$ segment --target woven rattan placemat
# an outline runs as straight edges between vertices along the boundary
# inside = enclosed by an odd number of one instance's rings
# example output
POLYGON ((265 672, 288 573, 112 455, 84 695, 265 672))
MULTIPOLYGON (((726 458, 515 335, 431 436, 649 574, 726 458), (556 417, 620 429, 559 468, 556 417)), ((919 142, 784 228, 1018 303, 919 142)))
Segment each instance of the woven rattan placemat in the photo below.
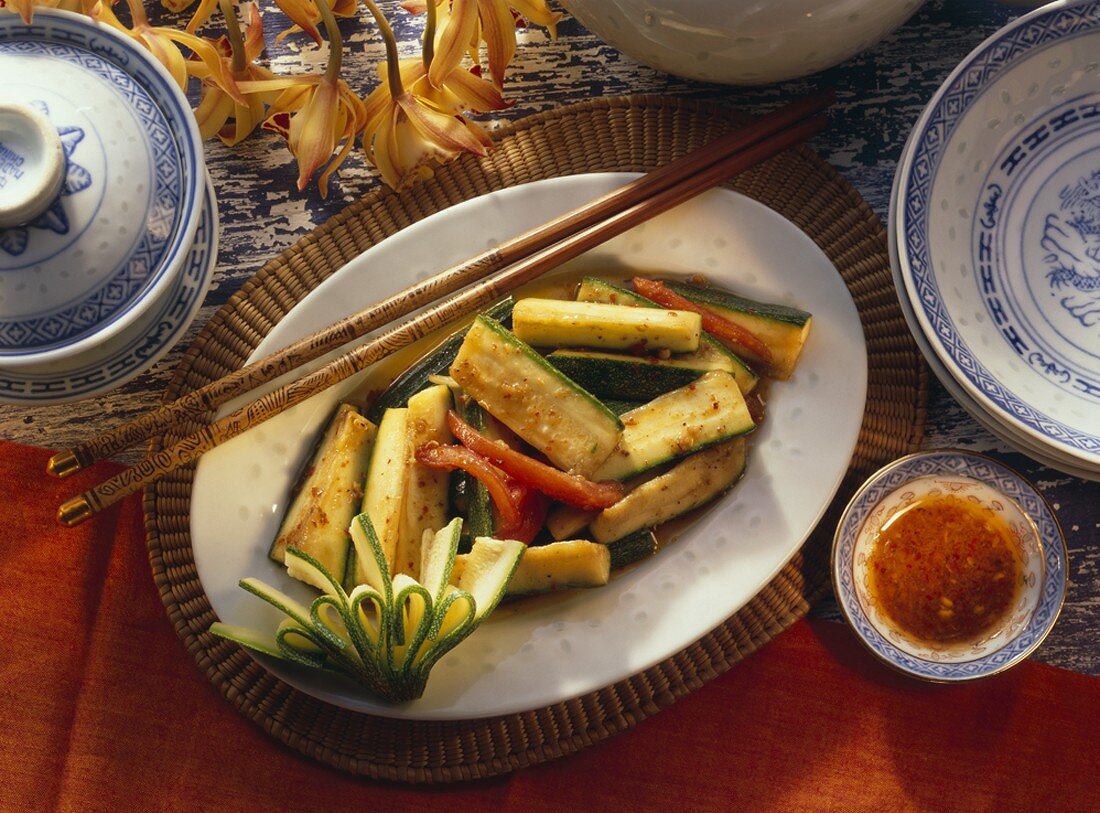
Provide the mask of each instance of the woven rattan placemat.
MULTIPOLYGON (((829 589, 828 550, 839 511, 862 479, 882 464, 917 448, 923 431, 927 379, 924 365, 911 339, 895 297, 882 225, 856 191, 811 151, 798 148, 740 176, 731 187, 764 203, 801 227, 828 255, 850 287, 863 324, 870 364, 866 414, 850 470, 831 509, 801 553, 743 609, 705 637, 663 663, 601 691, 553 706, 497 718, 456 722, 407 722, 349 712, 316 700, 271 676, 241 649, 205 632, 215 617, 196 572, 189 533, 189 507, 193 466, 160 480, 145 495, 146 526, 152 571, 168 612, 186 646, 210 680, 245 715, 281 741, 315 759, 354 773, 406 782, 444 782, 490 776, 571 753, 624 730, 713 679, 796 621, 829 589)), ((217 312, 186 353, 165 395, 171 399, 238 368, 271 327, 322 280, 369 247, 419 219, 464 200, 507 186, 563 175, 589 172, 649 170, 737 126, 738 114, 714 105, 657 97, 600 99, 527 118, 498 133, 496 149, 488 159, 463 158, 441 169, 432 180, 399 195, 382 189, 363 198, 268 263, 217 312)))

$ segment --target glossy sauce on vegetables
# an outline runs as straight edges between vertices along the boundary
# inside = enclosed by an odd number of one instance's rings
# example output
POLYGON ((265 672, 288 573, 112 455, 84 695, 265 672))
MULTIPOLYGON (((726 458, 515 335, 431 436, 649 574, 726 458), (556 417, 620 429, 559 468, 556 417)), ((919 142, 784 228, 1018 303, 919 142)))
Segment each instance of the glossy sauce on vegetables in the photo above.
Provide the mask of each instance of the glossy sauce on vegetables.
POLYGON ((934 495, 916 501, 883 526, 868 559, 869 584, 872 600, 900 631, 931 644, 964 644, 994 629, 1014 605, 1021 581, 1021 552, 1008 523, 984 505, 949 495, 934 495))

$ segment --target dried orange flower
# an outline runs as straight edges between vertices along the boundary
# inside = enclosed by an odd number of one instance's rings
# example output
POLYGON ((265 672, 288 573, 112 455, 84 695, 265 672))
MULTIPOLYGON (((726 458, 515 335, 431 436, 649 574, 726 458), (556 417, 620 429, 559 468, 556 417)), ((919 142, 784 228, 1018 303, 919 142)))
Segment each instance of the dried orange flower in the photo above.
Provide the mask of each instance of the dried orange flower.
POLYGON ((30 24, 32 20, 34 7, 40 7, 65 10, 84 14, 94 19, 97 17, 100 4, 100 0, 0 0, 0 9, 7 8, 20 15, 25 23, 30 24))
MULTIPOLYGON (((546 27, 552 37, 556 37, 556 25, 562 14, 550 11, 545 0, 434 0, 441 18, 434 45, 436 57, 433 61, 430 77, 433 84, 437 84, 460 64, 463 54, 468 52, 475 62, 479 63, 479 48, 481 41, 486 44, 489 72, 497 88, 503 88, 505 72, 514 55, 516 47, 516 27, 522 19, 546 27)), ((401 5, 413 14, 424 13, 433 0, 407 0, 401 5)))
POLYGON ((416 180, 433 175, 433 165, 453 159, 463 151, 485 156, 492 144, 491 139, 476 123, 461 114, 468 112, 478 113, 501 109, 507 106, 496 87, 460 68, 453 70, 435 85, 429 80, 430 72, 438 56, 433 50, 436 10, 428 7, 424 57, 420 60, 399 60, 392 32, 380 21, 379 27, 387 46, 386 71, 380 70, 380 84, 366 99, 367 118, 363 139, 367 159, 377 167, 386 183, 396 189, 404 188, 416 180))
POLYGON ((280 133, 287 139, 288 146, 299 165, 298 189, 304 189, 316 171, 329 162, 317 180, 322 196, 327 196, 329 178, 339 167, 353 148, 357 137, 366 122, 366 112, 363 102, 339 76, 342 65, 342 40, 331 9, 322 3, 319 9, 323 25, 329 38, 329 63, 323 76, 310 86, 288 89, 274 102, 263 128, 280 133))
POLYGON ((99 21, 111 26, 133 38, 146 47, 161 64, 165 66, 182 90, 186 93, 188 78, 188 62, 177 45, 190 50, 198 60, 205 64, 211 73, 219 76, 226 72, 220 53, 213 43, 183 31, 163 26, 153 26, 149 23, 142 0, 126 0, 131 13, 132 27, 125 26, 116 16, 108 3, 101 3, 98 13, 99 21))
POLYGON ((230 147, 248 136, 267 116, 268 107, 274 104, 286 90, 316 84, 320 76, 278 76, 268 69, 254 63, 265 48, 262 21, 256 3, 243 4, 249 22, 246 35, 242 35, 235 11, 229 0, 220 0, 229 35, 213 43, 221 55, 222 71, 213 73, 207 64, 196 60, 187 63, 189 74, 203 81, 202 97, 195 113, 203 139, 217 135, 230 147))

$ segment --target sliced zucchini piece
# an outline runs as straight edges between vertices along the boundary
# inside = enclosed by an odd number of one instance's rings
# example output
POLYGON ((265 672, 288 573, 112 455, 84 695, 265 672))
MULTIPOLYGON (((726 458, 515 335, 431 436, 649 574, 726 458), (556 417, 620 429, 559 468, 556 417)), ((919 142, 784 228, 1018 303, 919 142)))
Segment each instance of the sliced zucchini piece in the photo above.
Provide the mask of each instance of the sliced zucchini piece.
POLYGON ((717 497, 733 485, 744 471, 746 458, 745 441, 740 438, 710 448, 687 458, 660 475, 639 485, 618 503, 602 511, 590 526, 589 531, 596 541, 608 544, 624 538, 642 529, 651 528, 698 507, 717 497))
POLYGON ((657 309, 644 309, 610 304, 548 299, 528 298, 518 301, 513 312, 513 330, 518 338, 534 346, 555 347, 567 346, 612 349, 642 348, 649 349, 667 349, 673 352, 693 352, 698 349, 701 330, 701 317, 694 312, 657 309))
MULTIPOLYGON (((464 473, 466 501, 466 522, 464 526, 464 533, 471 541, 480 536, 492 536, 495 526, 490 495, 487 487, 475 477, 464 473)), ((478 403, 471 400, 464 412, 464 420, 480 432, 485 433, 489 423, 488 416, 478 403)))
POLYGON ((791 307, 754 301, 720 289, 667 281, 668 288, 680 295, 749 330, 767 345, 773 356, 769 371, 780 380, 789 378, 795 367, 810 328, 812 316, 807 312, 791 307))
MULTIPOLYGON (((386 410, 379 425, 371 455, 361 509, 370 519, 389 566, 390 575, 394 572, 395 556, 403 519, 409 469, 407 462, 410 455, 408 431, 408 408, 386 410)), ((357 551, 358 583, 363 583, 363 550, 357 551)))
POLYGON ((494 320, 479 315, 468 333, 451 368, 451 375, 478 403, 526 442, 543 453, 558 467, 587 476, 606 460, 619 441, 622 425, 618 418, 591 394, 563 375, 531 348, 494 320))
POLYGON ((622 415, 642 405, 643 402, 628 401, 615 399, 608 399, 603 401, 606 407, 621 418, 622 415))
POLYGON ((607 544, 609 552, 612 570, 620 569, 650 556, 656 552, 658 544, 656 537, 651 529, 644 529, 607 544))
POLYGON ((733 365, 720 356, 700 360, 698 353, 687 356, 662 359, 655 356, 639 356, 583 350, 564 349, 554 351, 547 356, 548 361, 587 390, 604 399, 620 399, 638 402, 644 402, 689 384, 710 370, 723 370, 733 373, 733 365))
MULTIPOLYGON (((744 394, 748 394, 757 385, 759 378, 735 353, 714 337, 703 331, 698 350, 693 353, 675 357, 678 362, 689 362, 703 369, 725 369, 733 374, 744 394)), ((577 301, 596 302, 654 309, 662 306, 628 289, 595 277, 586 277, 578 287, 577 301)))
POLYGON ((624 431, 618 447, 593 475, 594 480, 622 480, 671 460, 703 449, 714 444, 752 431, 755 426, 743 396, 734 378, 726 371, 712 371, 685 387, 668 393, 623 415, 624 431))
MULTIPOLYGON (((342 580, 347 569, 350 541, 347 529, 359 507, 371 444, 376 434, 376 426, 361 415, 353 405, 341 404, 328 426, 310 462, 295 498, 290 504, 268 555, 275 561, 284 564, 287 546, 297 548, 321 562, 327 570, 342 580)), ((324 584, 314 584, 321 589, 326 589, 324 584)))
POLYGON ((588 510, 560 503, 547 514, 546 526, 554 540, 564 540, 577 537, 599 513, 599 510, 588 510))
POLYGON ((408 469, 404 508, 404 520, 401 524, 395 555, 395 572, 413 575, 420 573, 421 547, 425 531, 435 533, 448 522, 448 493, 450 472, 429 469, 415 459, 415 450, 424 444, 433 441, 444 444, 453 440, 447 424, 447 414, 452 405, 452 396, 449 387, 436 385, 411 396, 408 401, 407 427, 409 456, 407 462, 408 469))
MULTIPOLYGON (((507 596, 515 596, 546 592, 559 589, 597 587, 607 584, 610 577, 611 554, 607 546, 584 540, 568 540, 527 548, 507 586, 506 592, 507 596)), ((461 555, 456 558, 455 571, 465 575, 469 559, 461 555)))
POLYGON ((461 573, 457 581, 457 588, 468 593, 473 597, 475 608, 474 621, 479 621, 491 612, 505 595, 506 589, 527 549, 523 543, 513 540, 500 540, 487 537, 480 537, 475 540, 470 553, 465 555, 461 573))
MULTIPOLYGON (((395 379, 374 402, 367 413, 369 418, 376 423, 380 421, 386 409, 406 406, 409 398, 430 385, 430 378, 435 375, 445 373, 455 358, 469 328, 466 327, 448 336, 395 379)), ((501 322, 507 322, 515 303, 514 299, 510 296, 485 310, 485 314, 501 322)))

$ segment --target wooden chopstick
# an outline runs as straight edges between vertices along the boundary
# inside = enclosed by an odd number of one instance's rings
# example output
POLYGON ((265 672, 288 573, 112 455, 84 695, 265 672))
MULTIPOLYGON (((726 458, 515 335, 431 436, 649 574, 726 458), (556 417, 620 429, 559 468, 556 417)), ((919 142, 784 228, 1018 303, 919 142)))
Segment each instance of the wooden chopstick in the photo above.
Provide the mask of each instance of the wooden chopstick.
POLYGON ((751 122, 607 194, 482 253, 423 282, 411 286, 382 301, 175 400, 71 449, 60 451, 48 460, 47 472, 64 478, 187 419, 206 421, 207 414, 229 400, 274 379, 341 346, 483 278, 616 213, 735 152, 759 142, 831 105, 836 96, 830 90, 803 98, 751 122))
POLYGON ((388 330, 316 370, 278 388, 86 492, 65 502, 58 510, 58 519, 63 525, 74 526, 162 476, 193 461, 207 451, 362 370, 386 356, 434 332, 453 320, 486 306, 508 292, 592 248, 811 137, 825 127, 826 117, 818 115, 789 127, 773 137, 727 157, 679 181, 660 192, 527 257, 495 275, 422 312, 414 318, 388 330))

